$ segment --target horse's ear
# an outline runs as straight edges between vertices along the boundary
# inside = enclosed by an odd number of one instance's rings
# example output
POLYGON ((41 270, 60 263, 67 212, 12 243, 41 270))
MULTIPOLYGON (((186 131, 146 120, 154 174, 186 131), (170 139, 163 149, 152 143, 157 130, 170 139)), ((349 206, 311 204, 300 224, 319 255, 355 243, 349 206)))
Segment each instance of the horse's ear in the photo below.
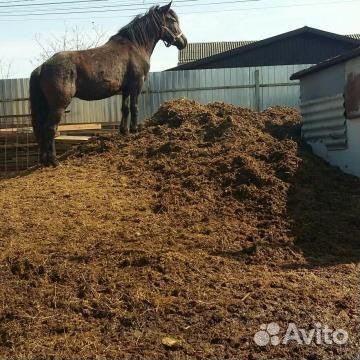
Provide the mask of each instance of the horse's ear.
POLYGON ((172 1, 170 1, 170 3, 161 7, 160 8, 159 10, 164 13, 166 13, 170 10, 172 3, 172 1))

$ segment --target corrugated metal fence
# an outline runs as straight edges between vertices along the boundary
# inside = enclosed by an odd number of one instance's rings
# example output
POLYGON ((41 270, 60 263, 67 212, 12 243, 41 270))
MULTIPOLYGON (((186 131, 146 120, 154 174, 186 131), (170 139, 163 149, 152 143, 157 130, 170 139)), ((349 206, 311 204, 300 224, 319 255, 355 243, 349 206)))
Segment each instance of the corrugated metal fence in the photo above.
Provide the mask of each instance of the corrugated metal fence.
MULTIPOLYGON (((184 98, 192 99, 202 103, 221 101, 260 110, 273 105, 279 105, 298 106, 300 90, 298 82, 288 80, 293 73, 306 68, 311 65, 295 65, 293 66, 281 66, 250 68, 196 70, 173 72, 150 73, 141 95, 139 106, 140 112, 139 116, 141 121, 149 117, 158 110, 161 103, 169 99, 184 98)), ((38 163, 38 148, 32 133, 29 102, 29 79, 13 79, 8 80, 0 80, 0 173, 19 170, 30 167, 38 163)), ((109 99, 89 102, 74 99, 65 113, 62 125, 71 124, 88 124, 92 126, 96 123, 109 124, 118 124, 121 117, 121 96, 114 96, 109 99)), ((58 137, 57 144, 58 153, 65 152, 69 144, 69 138, 65 140, 58 137)))
MULTIPOLYGON (((299 83, 295 81, 289 81, 289 77, 295 72, 310 66, 311 65, 290 65, 288 66, 278 66, 245 68, 197 70, 150 73, 142 93, 140 101, 140 120, 150 117, 158 108, 163 101, 176 98, 186 97, 204 103, 215 101, 222 101, 248 107, 258 111, 273 105, 279 105, 298 106, 299 94, 299 83)), ((29 79, 12 79, 8 80, 0 80, 0 127, 7 127, 18 124, 29 118, 30 111, 28 97, 28 91, 29 79)), ((112 98, 91 102, 74 99, 69 107, 64 119, 63 124, 86 123, 118 123, 121 115, 121 96, 113 96, 112 98)))

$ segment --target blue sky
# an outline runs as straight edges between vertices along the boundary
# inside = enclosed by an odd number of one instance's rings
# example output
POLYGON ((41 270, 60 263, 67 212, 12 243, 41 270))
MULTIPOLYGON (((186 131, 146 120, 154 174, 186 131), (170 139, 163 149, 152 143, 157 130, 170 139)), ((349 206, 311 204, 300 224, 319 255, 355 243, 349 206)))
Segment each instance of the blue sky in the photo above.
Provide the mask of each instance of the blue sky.
MULTIPOLYGON (((178 12, 183 30, 190 42, 213 41, 258 40, 298 28, 306 25, 324 30, 342 34, 360 33, 360 1, 346 0, 342 1, 330 0, 313 1, 309 0, 254 0, 250 2, 243 2, 231 0, 194 0, 184 1, 173 1, 174 9, 178 12), (219 3, 212 5, 208 3, 219 3)), ((93 24, 102 29, 109 36, 114 33, 122 26, 129 22, 133 16, 154 4, 154 2, 145 0, 99 0, 104 2, 96 3, 28 6, 13 8, 0 8, 0 60, 4 63, 12 62, 11 73, 12 77, 28 77, 41 50, 35 39, 38 35, 43 39, 60 36, 68 29, 78 25, 81 34, 87 33, 93 24), (10 16, 4 12, 11 14, 18 15, 22 12, 69 12, 68 8, 80 8, 72 11, 94 10, 94 13, 85 13, 57 15, 47 15, 41 16, 33 15, 10 16)), ((158 71, 177 65, 177 50, 173 48, 168 49, 160 42, 153 55, 151 65, 151 71, 158 71)), ((25 4, 38 3, 59 2, 63 0, 29 0, 25 4)), ((20 0, 14 0, 10 3, 3 0, 0 4, 23 4, 20 0)))

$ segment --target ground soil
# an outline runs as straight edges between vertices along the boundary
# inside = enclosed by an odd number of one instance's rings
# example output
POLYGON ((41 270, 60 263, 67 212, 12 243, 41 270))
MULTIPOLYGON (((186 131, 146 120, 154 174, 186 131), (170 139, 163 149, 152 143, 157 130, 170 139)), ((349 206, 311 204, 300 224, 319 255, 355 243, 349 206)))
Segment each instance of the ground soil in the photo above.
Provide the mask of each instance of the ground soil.
POLYGON ((299 142, 299 115, 294 109, 275 107, 260 113, 221 103, 204 106, 186 99, 165 103, 136 135, 98 137, 79 149, 57 169, 39 169, 31 173, 0 181, 0 358, 45 359, 204 359, 351 359, 358 353, 360 228, 360 181, 324 163, 299 142), (309 331, 317 323, 347 330, 350 337, 346 345, 299 345, 294 342, 285 345, 258 347, 253 338, 262 325, 277 321, 283 335, 290 322, 309 331))

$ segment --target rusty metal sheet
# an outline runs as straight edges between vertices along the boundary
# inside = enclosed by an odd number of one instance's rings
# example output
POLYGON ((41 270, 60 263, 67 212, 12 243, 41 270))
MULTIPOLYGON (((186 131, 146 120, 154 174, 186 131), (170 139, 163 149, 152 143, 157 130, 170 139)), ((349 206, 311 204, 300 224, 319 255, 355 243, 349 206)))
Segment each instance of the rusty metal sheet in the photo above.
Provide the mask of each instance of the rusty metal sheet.
POLYGON ((345 114, 348 119, 352 119, 360 117, 360 75, 352 72, 348 74, 345 87, 345 95, 344 93, 345 101, 345 114))

